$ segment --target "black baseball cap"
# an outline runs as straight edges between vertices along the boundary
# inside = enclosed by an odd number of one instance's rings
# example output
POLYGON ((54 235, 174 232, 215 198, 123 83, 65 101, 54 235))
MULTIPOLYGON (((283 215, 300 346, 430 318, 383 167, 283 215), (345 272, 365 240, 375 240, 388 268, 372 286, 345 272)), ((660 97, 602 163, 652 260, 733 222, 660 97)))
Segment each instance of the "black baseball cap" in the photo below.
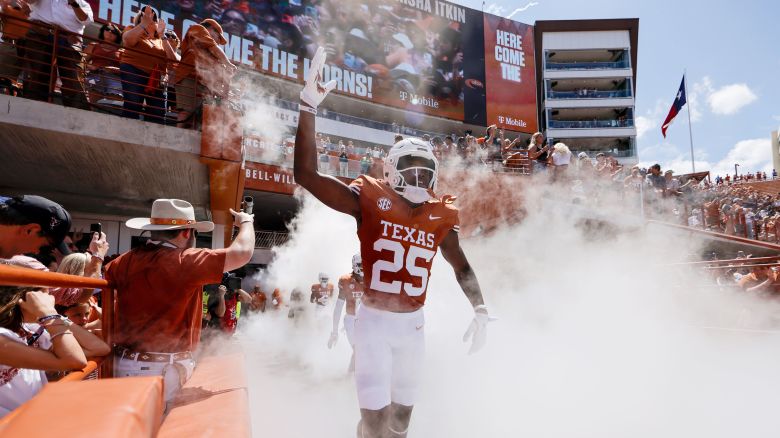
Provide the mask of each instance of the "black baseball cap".
POLYGON ((28 221, 27 223, 35 223, 40 225, 42 234, 48 238, 52 247, 59 248, 64 239, 71 227, 71 219, 70 215, 61 205, 46 198, 34 195, 25 195, 9 198, 4 202, 9 208, 11 214, 28 221))

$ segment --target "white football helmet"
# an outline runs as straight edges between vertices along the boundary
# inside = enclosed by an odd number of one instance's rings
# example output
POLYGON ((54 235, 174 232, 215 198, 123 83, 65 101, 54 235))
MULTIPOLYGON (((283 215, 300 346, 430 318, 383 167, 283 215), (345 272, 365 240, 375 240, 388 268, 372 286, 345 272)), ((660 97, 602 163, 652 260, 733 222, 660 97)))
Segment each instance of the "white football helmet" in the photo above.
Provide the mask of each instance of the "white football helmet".
POLYGON ((318 278, 319 284, 326 287, 329 281, 329 276, 325 273, 319 273, 318 278))
POLYGON ((360 254, 355 254, 352 259, 352 270, 354 274, 361 276, 363 275, 362 259, 360 254))
POLYGON ((429 143, 417 138, 406 138, 393 145, 384 161, 383 171, 385 180, 394 191, 411 202, 416 204, 424 202, 431 198, 430 191, 435 191, 437 182, 439 164, 433 153, 432 147, 429 143), (415 181, 405 181, 412 176, 416 176, 415 181), (422 160, 412 160, 417 157, 422 160), (430 177, 426 182, 425 177, 430 177))

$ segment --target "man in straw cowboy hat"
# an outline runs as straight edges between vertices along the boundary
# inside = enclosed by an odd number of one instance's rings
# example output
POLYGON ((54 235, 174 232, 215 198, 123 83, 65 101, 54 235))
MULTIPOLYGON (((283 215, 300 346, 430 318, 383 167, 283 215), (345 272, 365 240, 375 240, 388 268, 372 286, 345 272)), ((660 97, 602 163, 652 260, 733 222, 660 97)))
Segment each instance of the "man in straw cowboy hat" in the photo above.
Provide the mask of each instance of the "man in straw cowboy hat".
POLYGON ((228 248, 220 249, 195 248, 197 233, 213 231, 214 223, 206 221, 196 221, 193 206, 188 202, 175 199, 156 199, 153 204, 150 218, 133 218, 125 223, 130 228, 150 231, 150 239, 146 244, 121 255, 107 266, 105 278, 116 287, 117 307, 117 327, 115 333, 115 377, 154 375, 163 375, 166 401, 170 401, 181 386, 191 375, 195 365, 192 354, 198 344, 200 334, 202 305, 202 285, 221 282, 222 273, 244 266, 250 260, 254 249, 253 215, 230 210, 239 229, 238 235, 228 248))

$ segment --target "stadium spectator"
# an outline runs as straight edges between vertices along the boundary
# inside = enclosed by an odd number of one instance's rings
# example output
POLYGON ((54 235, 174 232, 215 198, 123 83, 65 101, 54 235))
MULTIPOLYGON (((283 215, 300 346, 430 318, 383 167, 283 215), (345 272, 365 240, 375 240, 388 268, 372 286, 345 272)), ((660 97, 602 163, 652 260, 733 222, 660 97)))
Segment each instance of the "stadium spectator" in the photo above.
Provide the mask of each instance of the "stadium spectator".
POLYGON ((238 289, 228 289, 224 296, 224 301, 225 311, 220 323, 221 330, 226 334, 230 335, 234 334, 241 314, 242 305, 247 306, 251 303, 252 297, 246 292, 240 288, 238 289))
MULTIPOLYGON (((102 273, 102 268, 109 246, 104 233, 94 233, 87 249, 86 253, 73 253, 63 258, 58 267, 57 272, 71 275, 84 276, 94 278, 100 278, 102 273)), ((56 304, 61 305, 70 305, 80 302, 91 302, 97 304, 93 296, 93 289, 67 288, 52 288, 51 293, 56 297, 56 304)))
POLYGON ((184 126, 186 121, 202 106, 204 96, 210 94, 222 96, 227 94, 229 84, 236 69, 225 54, 221 47, 227 43, 221 25, 212 19, 207 19, 198 24, 192 25, 187 31, 181 45, 182 60, 177 65, 174 72, 180 126, 184 126))
POLYGON ((348 177, 348 166, 349 162, 347 153, 346 148, 340 140, 339 166, 339 176, 344 177, 348 177))
POLYGON ((165 103, 161 78, 167 68, 167 63, 179 60, 177 56, 164 34, 166 25, 164 20, 159 20, 155 11, 150 6, 143 6, 136 15, 132 24, 127 27, 122 36, 123 48, 120 58, 120 69, 123 88, 124 106, 123 116, 128 118, 139 119, 143 116, 144 120, 156 123, 163 123, 165 114, 165 103))
POLYGON ((71 219, 69 213, 60 205, 43 197, 32 195, 25 195, 16 197, 4 199, 0 206, 0 258, 10 258, 15 255, 26 254, 36 254, 51 248, 60 247, 71 225, 71 219))
POLYGON ((122 102, 122 86, 120 78, 120 49, 122 34, 118 27, 111 23, 103 24, 99 31, 99 42, 91 42, 84 51, 87 74, 87 81, 89 85, 89 103, 99 103, 99 100, 104 98, 110 101, 122 102))
POLYGON ((554 145, 552 154, 551 155, 551 160, 553 167, 553 179, 557 181, 562 179, 565 175, 565 173, 572 159, 572 154, 567 145, 559 142, 554 145))
POLYGON ((367 175, 369 172, 372 165, 373 161, 371 154, 368 150, 365 155, 362 157, 361 162, 361 174, 367 175))
POLYGON ((330 166, 330 158, 324 145, 319 152, 319 172, 325 174, 329 174, 330 166))
POLYGON ((24 43, 26 60, 29 65, 28 77, 24 82, 24 95, 29 98, 48 102, 50 89, 53 62, 56 62, 56 70, 62 83, 61 90, 64 105, 83 109, 89 109, 87 102, 82 73, 82 37, 86 23, 92 22, 92 9, 85 0, 27 0, 31 11, 29 18, 32 23, 24 43), (60 33, 56 42, 51 28, 58 28, 66 32, 60 33), (56 46, 56 56, 52 55, 56 46))
POLYGON ((543 172, 547 169, 548 153, 550 149, 549 145, 545 144, 545 140, 544 136, 541 132, 537 132, 531 136, 528 148, 528 155, 530 160, 534 163, 533 168, 535 173, 543 172))
POLYGON ((663 192, 666 188, 666 179, 661 174, 661 168, 660 164, 654 164, 649 168, 649 172, 646 177, 649 185, 658 192, 663 192))
POLYGON ((97 305, 90 303, 76 303, 68 306, 55 305, 55 308, 59 314, 64 316, 71 320, 75 324, 96 335, 100 335, 102 328, 102 310, 97 305))
POLYGON ((240 230, 229 248, 215 250, 195 248, 197 233, 213 231, 213 222, 196 222, 193 205, 185 201, 173 199, 158 199, 153 204, 150 217, 130 219, 125 224, 130 228, 150 231, 150 240, 145 244, 121 255, 107 266, 105 276, 108 281, 116 285, 117 319, 115 376, 163 375, 166 401, 170 401, 181 386, 191 375, 195 364, 192 354, 198 344, 202 315, 202 285, 218 283, 222 280, 222 273, 241 267, 249 261, 253 253, 255 240, 252 214, 231 211, 240 230))
POLYGON ((104 356, 110 352, 109 346, 97 337, 58 314, 54 308, 54 297, 37 289, 11 286, 0 286, 0 417, 3 417, 38 393, 47 381, 44 371, 66 371, 80 369, 86 366, 88 357, 104 356))

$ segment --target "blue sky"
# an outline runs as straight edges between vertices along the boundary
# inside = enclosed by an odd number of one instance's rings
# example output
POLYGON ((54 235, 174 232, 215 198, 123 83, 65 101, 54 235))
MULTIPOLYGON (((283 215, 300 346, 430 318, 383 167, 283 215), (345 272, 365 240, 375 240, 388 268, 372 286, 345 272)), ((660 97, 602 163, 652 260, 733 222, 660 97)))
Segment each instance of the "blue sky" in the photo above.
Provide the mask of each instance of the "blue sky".
MULTIPOLYGON (((713 174, 733 173, 735 163, 740 163, 740 171, 772 171, 770 133, 780 127, 780 24, 780 1, 666 0, 645 1, 633 0, 532 0, 486 0, 485 11, 505 16, 520 8, 511 18, 531 25, 537 20, 614 18, 639 18, 638 76, 637 81, 636 108, 640 162, 644 164, 660 163, 664 169, 670 168, 681 174, 691 170, 687 115, 684 109, 668 130, 666 140, 661 136, 660 126, 672 103, 683 73, 687 69, 689 100, 692 109, 696 170, 710 170, 713 174)), ((482 9, 482 0, 458 0, 457 3, 476 9, 482 9)))

